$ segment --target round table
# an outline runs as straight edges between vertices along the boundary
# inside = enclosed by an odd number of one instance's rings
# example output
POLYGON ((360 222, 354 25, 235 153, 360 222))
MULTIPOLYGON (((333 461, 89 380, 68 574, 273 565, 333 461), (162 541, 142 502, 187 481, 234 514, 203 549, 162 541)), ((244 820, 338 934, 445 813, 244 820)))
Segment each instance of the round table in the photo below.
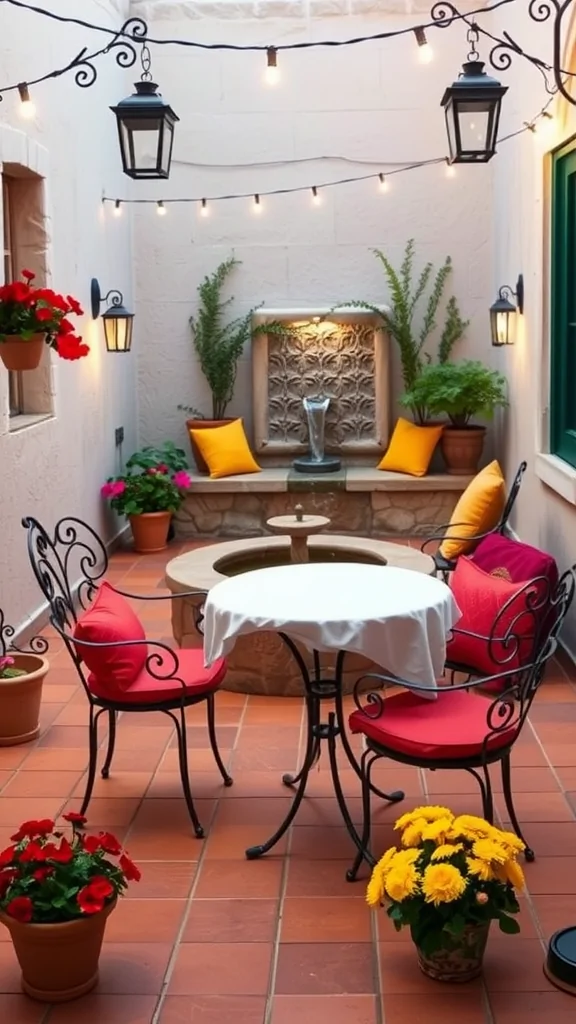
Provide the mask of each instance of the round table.
MULTIPOLYGON (((327 741, 334 791, 346 826, 357 847, 359 842, 340 786, 335 743, 339 737, 350 764, 360 777, 360 770, 346 733, 342 686, 345 652, 356 652, 381 665, 391 674, 430 688, 430 698, 435 698, 436 681, 444 667, 447 634, 461 615, 448 586, 436 578, 405 569, 354 563, 310 563, 258 569, 220 582, 209 592, 204 609, 204 651, 206 665, 232 650, 237 637, 262 630, 277 632, 292 653, 300 672, 307 709, 307 742, 303 765, 295 776, 284 775, 284 783, 297 789, 287 817, 268 842, 245 851, 249 860, 267 852, 276 844, 292 822, 304 796, 310 770, 320 756, 322 741, 327 741), (336 663, 329 676, 323 676, 320 653, 328 651, 337 652, 336 663), (313 668, 310 672, 297 644, 313 652, 313 668), (322 701, 333 700, 335 710, 322 722, 322 701)), ((394 802, 403 799, 402 791, 386 794, 374 788, 380 797, 394 802)))

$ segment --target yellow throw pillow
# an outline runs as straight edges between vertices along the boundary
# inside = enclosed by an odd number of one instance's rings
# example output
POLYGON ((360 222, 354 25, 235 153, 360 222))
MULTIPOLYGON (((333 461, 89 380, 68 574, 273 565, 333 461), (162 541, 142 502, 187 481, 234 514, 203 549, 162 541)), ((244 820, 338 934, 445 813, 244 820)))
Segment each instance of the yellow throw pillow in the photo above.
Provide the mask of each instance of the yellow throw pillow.
POLYGON ((473 537, 488 532, 496 527, 502 515, 506 499, 505 481, 499 463, 495 460, 477 474, 462 494, 453 511, 445 539, 440 546, 440 553, 445 559, 453 560, 474 546, 464 538, 473 537), (449 539, 452 537, 464 539, 449 539))
POLYGON ((429 426, 419 426, 400 417, 397 422, 387 450, 376 469, 402 473, 418 477, 426 475, 430 462, 443 430, 443 425, 429 426))
POLYGON ((242 420, 239 418, 223 426, 205 429, 190 429, 190 433, 208 467, 210 478, 214 479, 226 477, 231 475, 256 473, 261 471, 261 467, 256 463, 249 446, 245 433, 242 420))

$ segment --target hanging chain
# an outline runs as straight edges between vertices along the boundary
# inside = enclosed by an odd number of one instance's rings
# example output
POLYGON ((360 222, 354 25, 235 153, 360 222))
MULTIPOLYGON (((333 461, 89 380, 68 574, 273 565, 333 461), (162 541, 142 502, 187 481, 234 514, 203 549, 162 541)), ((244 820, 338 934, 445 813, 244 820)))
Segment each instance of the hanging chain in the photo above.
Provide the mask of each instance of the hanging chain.
POLYGON ((141 54, 141 62, 142 70, 141 81, 151 81, 152 75, 150 70, 151 66, 151 55, 150 50, 147 44, 143 44, 141 54))
POLYGON ((476 48, 476 45, 479 39, 479 31, 473 22, 469 27, 467 33, 467 39, 470 49, 467 58, 467 62, 473 62, 478 61, 480 56, 476 48))

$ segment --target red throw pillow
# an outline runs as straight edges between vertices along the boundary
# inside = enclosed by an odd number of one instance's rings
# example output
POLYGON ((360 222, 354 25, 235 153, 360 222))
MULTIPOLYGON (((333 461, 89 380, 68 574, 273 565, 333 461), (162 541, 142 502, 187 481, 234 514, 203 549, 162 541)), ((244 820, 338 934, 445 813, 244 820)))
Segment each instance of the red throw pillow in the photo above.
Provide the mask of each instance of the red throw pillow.
POLYGON ((514 583, 531 580, 542 576, 549 580, 551 594, 558 583, 558 570, 554 558, 548 553, 500 534, 492 534, 482 540, 470 558, 478 567, 491 575, 499 576, 514 583))
POLYGON ((108 647, 93 647, 78 645, 77 652, 89 670, 113 698, 115 691, 124 691, 130 687, 145 666, 148 653, 147 644, 123 646, 126 641, 145 640, 145 634, 142 624, 126 600, 107 583, 103 581, 90 608, 80 617, 74 631, 74 638, 92 643, 109 643, 119 645, 108 647))
MULTIPOLYGON (((447 645, 447 661, 468 666, 483 675, 494 675, 501 671, 511 670, 530 663, 533 653, 535 632, 538 627, 535 615, 527 610, 526 596, 535 593, 526 581, 513 583, 500 577, 484 572, 468 556, 460 556, 453 574, 451 584, 454 597, 462 613, 452 637, 447 645), (462 635, 458 630, 465 630, 480 635, 480 637, 462 635), (499 617, 497 633, 494 632, 496 619, 506 605, 506 611, 499 617), (504 642, 509 630, 511 634, 509 642, 504 642), (492 634, 494 638, 490 646, 487 640, 492 634)), ((546 593, 542 583, 542 596, 546 593)))

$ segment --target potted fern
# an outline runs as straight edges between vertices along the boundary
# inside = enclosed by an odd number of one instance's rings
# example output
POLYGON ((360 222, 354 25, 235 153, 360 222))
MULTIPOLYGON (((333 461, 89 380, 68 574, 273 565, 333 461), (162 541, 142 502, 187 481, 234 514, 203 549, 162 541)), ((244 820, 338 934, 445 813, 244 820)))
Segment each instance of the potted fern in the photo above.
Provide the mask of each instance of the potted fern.
POLYGON ((454 475, 467 475, 476 473, 483 449, 486 427, 470 422, 474 417, 491 420, 497 407, 505 407, 508 403, 506 395, 506 379, 502 374, 483 365, 480 361, 463 360, 453 363, 432 364, 423 368, 411 388, 400 398, 400 403, 424 418, 443 414, 448 416, 449 422, 442 434, 441 447, 448 473, 454 475))
MULTIPOLYGON (((406 245, 402 263, 398 271, 382 251, 374 250, 375 257, 382 263, 390 294, 390 309, 383 310, 377 306, 361 300, 355 300, 340 304, 368 310, 377 315, 382 321, 385 329, 398 345, 404 386, 408 392, 412 388, 430 357, 425 351, 425 345, 437 326, 436 319, 446 283, 452 268, 451 257, 447 257, 432 279, 434 268, 432 263, 427 262, 415 283, 413 266, 415 251, 414 239, 410 239, 406 245), (426 297, 424 313, 419 325, 415 323, 419 305, 426 297)), ((444 323, 438 347, 438 362, 443 363, 447 362, 455 345, 462 337, 469 323, 462 319, 456 298, 452 295, 447 302, 444 323)), ((425 411, 415 406, 413 410, 416 421, 420 423, 425 421, 425 411)))
POLYGON ((177 407, 189 415, 186 424, 191 441, 192 452, 199 472, 207 473, 208 469, 189 432, 193 429, 207 429, 221 426, 231 420, 225 414, 233 396, 236 378, 238 361, 252 333, 252 309, 244 315, 226 323, 224 318, 227 307, 233 302, 233 298, 222 299, 222 291, 230 275, 241 262, 232 256, 225 260, 210 274, 206 276, 197 289, 199 300, 197 315, 190 318, 194 346, 202 371, 210 389, 212 400, 211 416, 207 416, 193 407, 182 405, 177 407))

